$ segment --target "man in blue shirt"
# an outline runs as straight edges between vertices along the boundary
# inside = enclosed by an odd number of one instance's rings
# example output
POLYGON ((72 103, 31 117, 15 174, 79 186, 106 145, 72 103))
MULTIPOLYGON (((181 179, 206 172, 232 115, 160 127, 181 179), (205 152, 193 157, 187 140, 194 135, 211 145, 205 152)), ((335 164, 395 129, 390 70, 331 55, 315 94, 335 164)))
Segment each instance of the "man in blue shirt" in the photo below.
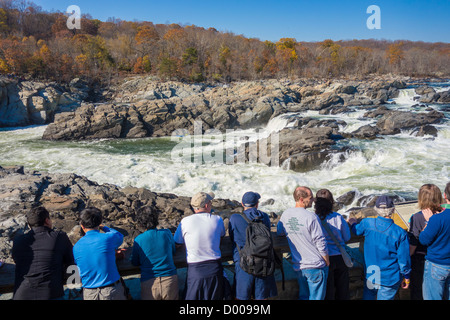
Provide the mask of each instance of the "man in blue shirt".
POLYGON ((85 235, 74 245, 73 250, 74 257, 80 273, 81 280, 83 287, 83 300, 125 300, 125 290, 121 283, 119 273, 116 264, 116 249, 123 243, 123 235, 119 232, 102 225, 102 215, 99 209, 93 208, 87 208, 80 213, 80 223, 85 235))
POLYGON ((175 252, 175 243, 170 229, 157 229, 159 213, 146 206, 139 209, 136 215, 136 219, 140 226, 147 230, 135 238, 132 253, 131 262, 133 265, 141 267, 141 300, 178 300, 179 292, 177 271, 174 263, 173 256, 175 252))
POLYGON ((355 219, 350 219, 351 230, 357 235, 362 235, 365 237, 364 246, 364 256, 366 267, 366 279, 363 297, 364 300, 393 300, 401 284, 404 289, 408 289, 411 269, 411 265, 409 251, 409 243, 406 231, 396 225, 391 217, 394 211, 394 205, 392 199, 387 196, 381 196, 377 198, 375 209, 378 214, 378 218, 366 218, 357 224, 355 219), (402 276, 404 279, 402 283, 402 276))

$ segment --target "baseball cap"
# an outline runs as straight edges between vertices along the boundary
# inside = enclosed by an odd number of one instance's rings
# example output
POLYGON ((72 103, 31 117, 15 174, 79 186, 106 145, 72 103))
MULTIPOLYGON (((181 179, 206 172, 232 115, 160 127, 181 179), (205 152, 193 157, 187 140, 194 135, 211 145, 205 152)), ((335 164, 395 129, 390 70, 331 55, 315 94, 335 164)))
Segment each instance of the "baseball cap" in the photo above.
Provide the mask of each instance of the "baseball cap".
POLYGON ((211 201, 215 198, 215 194, 211 192, 210 193, 200 192, 196 194, 191 198, 191 206, 195 208, 204 208, 207 203, 211 201))
POLYGON ((383 195, 377 198, 375 206, 378 208, 393 208, 394 206, 394 204, 392 200, 389 196, 383 195))
POLYGON ((256 205, 261 197, 259 193, 253 192, 250 191, 245 193, 242 198, 242 203, 247 207, 252 207, 256 205))

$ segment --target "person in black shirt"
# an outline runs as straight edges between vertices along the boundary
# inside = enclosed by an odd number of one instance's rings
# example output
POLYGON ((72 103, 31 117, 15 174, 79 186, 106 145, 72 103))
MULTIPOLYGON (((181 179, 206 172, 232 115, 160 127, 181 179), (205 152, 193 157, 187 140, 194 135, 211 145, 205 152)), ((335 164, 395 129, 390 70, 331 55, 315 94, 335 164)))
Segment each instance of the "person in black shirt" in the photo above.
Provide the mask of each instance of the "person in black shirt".
POLYGON ((411 273, 411 281, 410 288, 411 300, 423 300, 422 291, 423 274, 424 270, 425 258, 427 247, 423 245, 419 242, 419 237, 420 233, 426 225, 426 221, 421 210, 412 216, 410 220, 410 227, 408 235, 410 245, 411 265, 412 270, 411 273))
POLYGON ((12 257, 16 265, 15 272, 15 280, 13 300, 42 300, 59 299, 63 297, 64 293, 64 275, 67 267, 75 264, 72 249, 72 244, 65 232, 52 230, 52 223, 48 211, 43 207, 32 208, 27 215, 27 221, 31 229, 29 232, 16 238, 13 240, 12 257))

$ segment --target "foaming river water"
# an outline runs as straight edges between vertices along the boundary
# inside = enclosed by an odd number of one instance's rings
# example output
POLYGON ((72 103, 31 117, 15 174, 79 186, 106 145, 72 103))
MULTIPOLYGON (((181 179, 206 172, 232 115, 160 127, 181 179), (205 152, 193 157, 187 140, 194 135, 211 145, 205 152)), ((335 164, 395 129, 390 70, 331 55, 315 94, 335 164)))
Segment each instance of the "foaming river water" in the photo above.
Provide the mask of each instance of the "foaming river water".
MULTIPOLYGON (((217 197, 239 200, 246 191, 252 190, 260 193, 263 201, 273 199, 270 205, 261 206, 261 210, 279 212, 293 205, 292 193, 297 185, 309 185, 314 192, 321 188, 329 188, 336 197, 354 189, 359 196, 384 193, 396 194, 405 199, 415 199, 420 186, 425 183, 433 183, 443 188, 450 179, 450 114, 445 112, 446 118, 443 123, 435 126, 438 130, 438 137, 417 137, 411 134, 412 130, 374 140, 345 139, 338 142, 354 150, 344 154, 344 162, 335 157, 318 169, 304 173, 299 173, 285 169, 286 166, 271 167, 261 163, 242 163, 238 164, 214 163, 203 164, 190 161, 181 161, 173 158, 173 151, 178 142, 171 137, 124 140, 109 140, 70 142, 54 142, 40 140, 46 126, 6 129, 0 129, 0 165, 22 165, 26 168, 54 173, 71 172, 84 176, 99 183, 111 183, 121 187, 128 186, 144 187, 156 192, 166 192, 188 196, 200 191, 214 191, 217 197)), ((351 112, 337 115, 320 115, 315 111, 293 114, 297 116, 343 120, 348 124, 339 128, 344 132, 351 132, 366 124, 375 124, 376 120, 361 117, 367 110, 356 107, 351 112)), ((291 125, 289 114, 272 119, 263 130, 245 130, 233 132, 231 136, 262 136, 291 125)), ((414 89, 402 89, 394 104, 387 105, 389 109, 411 110, 414 103, 414 89)), ((214 149, 214 141, 203 145, 204 150, 214 149)), ((446 106, 429 105, 438 111, 446 106)), ((414 107, 413 111, 417 112, 425 109, 414 107)), ((438 91, 446 87, 437 87, 438 91)))

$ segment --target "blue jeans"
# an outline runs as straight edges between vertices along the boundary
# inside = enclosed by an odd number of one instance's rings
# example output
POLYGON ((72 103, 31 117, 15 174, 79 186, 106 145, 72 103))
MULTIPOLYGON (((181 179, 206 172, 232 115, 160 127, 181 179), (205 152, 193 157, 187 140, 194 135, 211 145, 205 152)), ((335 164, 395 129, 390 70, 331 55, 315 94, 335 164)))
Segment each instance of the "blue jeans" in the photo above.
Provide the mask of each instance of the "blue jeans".
POLYGON ((325 298, 327 283, 328 270, 328 266, 324 267, 315 269, 303 269, 296 271, 299 288, 299 300, 322 300, 325 298))
POLYGON ((363 300, 394 300, 394 298, 401 284, 401 281, 392 286, 390 286, 376 285, 370 288, 367 285, 367 281, 365 281, 364 289, 363 294, 363 300))
POLYGON ((423 280, 423 288, 422 286, 424 300, 438 300, 449 299, 450 293, 450 266, 437 264, 426 260, 425 264, 423 280))

